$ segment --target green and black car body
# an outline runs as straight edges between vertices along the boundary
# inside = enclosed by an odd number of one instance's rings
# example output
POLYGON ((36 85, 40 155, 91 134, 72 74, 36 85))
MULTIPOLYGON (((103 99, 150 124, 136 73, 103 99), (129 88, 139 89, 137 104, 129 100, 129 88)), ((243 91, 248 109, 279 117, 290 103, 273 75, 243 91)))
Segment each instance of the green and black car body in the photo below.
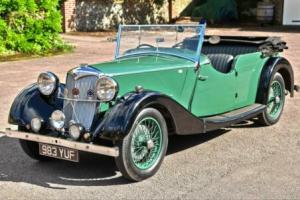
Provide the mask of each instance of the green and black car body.
POLYGON ((262 37, 204 36, 205 24, 198 25, 120 25, 116 42, 116 52, 114 61, 95 64, 83 64, 69 71, 66 76, 66 83, 61 82, 56 75, 50 72, 41 73, 37 82, 27 87, 17 96, 12 105, 9 116, 9 123, 17 125, 19 130, 6 129, 7 136, 20 139, 21 145, 27 154, 36 160, 45 160, 49 157, 78 161, 78 155, 74 156, 77 152, 71 152, 66 156, 58 155, 57 151, 76 150, 114 156, 118 167, 126 178, 136 181, 140 181, 153 175, 158 169, 166 152, 169 135, 175 134, 182 135, 199 134, 225 127, 248 119, 257 118, 256 122, 266 125, 275 124, 280 118, 284 105, 286 95, 293 97, 296 89, 292 66, 286 58, 282 57, 281 53, 286 48, 286 43, 279 38, 262 37))

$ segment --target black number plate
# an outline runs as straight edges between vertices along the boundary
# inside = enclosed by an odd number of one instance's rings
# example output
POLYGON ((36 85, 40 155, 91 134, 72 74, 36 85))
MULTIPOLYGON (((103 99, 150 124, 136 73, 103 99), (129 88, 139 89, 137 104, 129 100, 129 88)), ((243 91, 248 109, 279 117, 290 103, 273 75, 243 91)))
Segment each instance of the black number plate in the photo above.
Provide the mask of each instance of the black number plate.
POLYGON ((41 143, 39 143, 39 151, 40 155, 66 160, 74 162, 79 162, 79 155, 78 150, 72 149, 70 148, 53 145, 41 143))

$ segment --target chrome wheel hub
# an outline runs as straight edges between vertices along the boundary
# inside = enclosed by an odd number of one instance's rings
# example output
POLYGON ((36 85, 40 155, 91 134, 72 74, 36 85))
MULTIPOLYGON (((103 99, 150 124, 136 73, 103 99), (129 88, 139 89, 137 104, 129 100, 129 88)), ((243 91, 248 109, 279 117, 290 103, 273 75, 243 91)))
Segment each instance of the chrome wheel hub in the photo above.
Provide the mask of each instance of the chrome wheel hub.
POLYGON ((148 150, 152 150, 150 149, 154 148, 154 144, 153 140, 149 139, 147 142, 147 146, 148 150))
POLYGON ((280 103, 280 98, 281 97, 277 96, 275 98, 275 103, 278 104, 280 103))

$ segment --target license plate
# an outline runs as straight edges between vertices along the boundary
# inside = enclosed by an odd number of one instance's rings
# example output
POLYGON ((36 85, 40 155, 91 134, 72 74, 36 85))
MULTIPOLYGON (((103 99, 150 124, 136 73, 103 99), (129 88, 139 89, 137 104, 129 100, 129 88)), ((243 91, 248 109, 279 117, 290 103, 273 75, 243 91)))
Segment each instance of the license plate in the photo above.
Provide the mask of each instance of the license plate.
POLYGON ((45 156, 66 160, 74 162, 78 162, 79 160, 79 155, 78 150, 72 149, 70 148, 53 145, 41 143, 39 143, 39 154, 45 156))

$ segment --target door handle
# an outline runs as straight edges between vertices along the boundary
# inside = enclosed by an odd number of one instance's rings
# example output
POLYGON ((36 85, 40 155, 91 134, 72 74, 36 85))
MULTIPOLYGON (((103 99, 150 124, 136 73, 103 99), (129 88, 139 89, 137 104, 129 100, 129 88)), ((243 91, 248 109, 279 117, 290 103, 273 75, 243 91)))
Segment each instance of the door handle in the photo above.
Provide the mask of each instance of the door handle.
POLYGON ((204 81, 208 79, 208 76, 199 75, 198 78, 198 80, 203 81, 204 81))

